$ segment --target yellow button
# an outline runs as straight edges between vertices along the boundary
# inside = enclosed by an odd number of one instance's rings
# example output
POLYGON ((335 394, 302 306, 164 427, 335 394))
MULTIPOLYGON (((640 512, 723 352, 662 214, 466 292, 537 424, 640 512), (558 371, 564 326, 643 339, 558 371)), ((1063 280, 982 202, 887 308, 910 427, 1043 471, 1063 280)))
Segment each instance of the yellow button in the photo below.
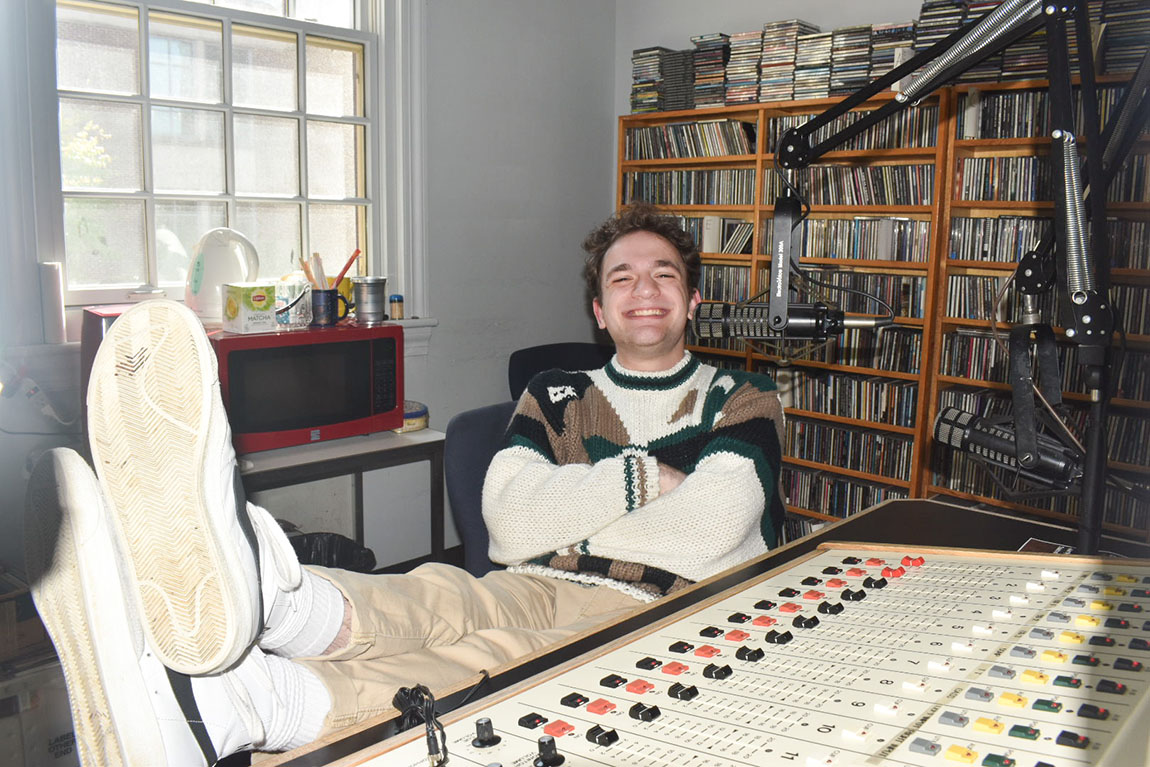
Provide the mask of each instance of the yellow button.
POLYGON ((1138 582, 1136 577, 1125 574, 1121 574, 1116 576, 1116 581, 1122 583, 1136 583, 1138 582))
POLYGON ((995 734, 1000 734, 1004 729, 1004 724, 993 719, 982 717, 975 721, 973 726, 976 731, 995 734))
POLYGON ((1042 661, 1054 663, 1065 663, 1070 658, 1067 654, 1054 650, 1044 650, 1040 657, 1042 661))
POLYGON ((1081 634, 1070 631, 1063 631, 1059 636, 1059 640, 1064 643, 1069 643, 1080 644, 1085 641, 1085 637, 1081 634))
POLYGON ((1011 707, 1022 708, 1027 705, 1027 700, 1025 697, 1012 693, 1007 692, 1000 695, 997 702, 1001 705, 1011 707))
POLYGON ((1021 674, 1021 681, 1033 684, 1046 684, 1049 679, 1048 675, 1038 671, 1028 669, 1021 674))
POLYGON ((1105 601, 1099 600, 1093 600, 1091 603, 1091 609, 1096 610, 1101 610, 1106 611, 1113 610, 1114 608, 1113 604, 1105 601))
POLYGON ((1088 627, 1097 627, 1102 622, 1098 617, 1091 615, 1083 614, 1079 614, 1075 620, 1076 625, 1088 627))
POLYGON ((1102 593, 1107 596, 1125 596, 1128 592, 1124 589, 1112 586, 1108 586, 1104 588, 1102 593))
POLYGON ((945 758, 952 761, 969 764, 975 763, 978 758, 978 754, 965 747, 957 745, 952 745, 945 751, 945 758))

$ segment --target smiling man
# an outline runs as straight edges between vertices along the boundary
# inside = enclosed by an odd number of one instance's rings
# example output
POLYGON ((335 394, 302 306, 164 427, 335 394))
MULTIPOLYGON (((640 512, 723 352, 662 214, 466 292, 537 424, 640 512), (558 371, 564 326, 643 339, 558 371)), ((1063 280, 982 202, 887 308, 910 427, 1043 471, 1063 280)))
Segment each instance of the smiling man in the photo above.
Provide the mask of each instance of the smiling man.
POLYGON ((484 491, 484 517, 491 535, 491 559, 511 565, 511 570, 604 585, 645 600, 670 592, 762 553, 777 544, 785 513, 778 486, 783 422, 782 409, 772 380, 759 374, 715 369, 686 351, 686 327, 698 303, 699 251, 693 239, 676 222, 648 205, 635 205, 609 220, 587 236, 585 274, 597 322, 614 340, 617 354, 603 369, 583 372, 548 371, 533 379, 519 404, 504 447, 491 462, 484 491))
POLYGON ((595 229, 584 244, 595 317, 616 342, 617 355, 602 369, 582 372, 547 371, 530 382, 487 477, 483 500, 493 560, 509 566, 478 578, 447 564, 428 563, 402 575, 376 575, 302 566, 272 515, 243 497, 213 353, 199 320, 184 305, 146 300, 120 315, 96 354, 87 401, 94 470, 73 450, 53 449, 38 463, 29 482, 25 536, 32 593, 65 669, 79 754, 85 767, 148 764, 202 767, 238 750, 286 750, 391 710, 398 689, 422 684, 435 694, 632 611, 643 604, 767 551, 777 541, 784 513, 777 483, 783 412, 772 382, 762 375, 708 367, 686 351, 686 325, 698 302, 699 253, 692 239, 673 220, 646 206, 634 206, 595 229))

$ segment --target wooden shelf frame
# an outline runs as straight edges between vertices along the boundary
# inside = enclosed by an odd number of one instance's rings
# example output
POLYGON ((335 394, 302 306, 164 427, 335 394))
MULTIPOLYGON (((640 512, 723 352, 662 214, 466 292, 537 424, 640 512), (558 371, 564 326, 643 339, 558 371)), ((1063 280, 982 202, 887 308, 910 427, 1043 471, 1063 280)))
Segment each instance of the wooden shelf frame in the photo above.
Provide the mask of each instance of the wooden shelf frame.
MULTIPOLYGON (((1053 217, 1053 201, 995 201, 954 199, 961 157, 1048 155, 1051 143, 1049 138, 960 139, 956 136, 958 97, 974 88, 987 93, 1045 89, 1044 79, 958 85, 940 89, 924 102, 938 107, 937 133, 932 146, 866 150, 837 150, 820 157, 817 165, 891 165, 928 164, 934 166, 933 195, 929 205, 811 205, 811 218, 898 217, 932 221, 927 262, 802 257, 801 264, 856 272, 926 277, 923 318, 896 318, 899 326, 922 329, 919 371, 911 373, 796 359, 788 362, 796 368, 918 382, 917 416, 913 428, 788 408, 788 415, 913 438, 911 471, 908 478, 892 478, 788 456, 785 465, 835 474, 905 491, 915 498, 937 493, 1023 513, 1065 521, 1067 515, 944 488, 933 485, 932 430, 942 390, 955 386, 981 387, 991 391, 1009 392, 1008 384, 937 375, 944 336, 961 327, 990 329, 990 321, 945 317, 948 275, 959 274, 1003 276, 1017 268, 1015 263, 948 259, 951 221, 956 218, 1024 215, 1053 217)), ((753 168, 755 172, 753 204, 724 206, 706 205, 659 206, 680 215, 718 215, 741 218, 753 223, 751 254, 704 254, 705 263, 742 265, 750 269, 750 296, 761 292, 760 273, 770 269, 770 256, 763 242, 764 224, 773 217, 773 204, 763 198, 768 174, 774 173, 774 153, 767 151, 767 120, 780 116, 816 114, 841 99, 832 97, 682 111, 623 115, 618 118, 616 209, 624 208, 623 177, 630 172, 698 169, 753 168), (629 160, 624 155, 627 128, 717 119, 737 119, 755 124, 756 154, 662 160, 629 160)), ((748 369, 779 365, 780 358, 762 354, 748 346, 730 351, 694 345, 692 350, 741 362, 748 369)), ((1109 213, 1123 218, 1150 221, 1150 201, 1109 203, 1109 213)), ((1150 269, 1113 269, 1110 277, 1117 284, 1150 285, 1150 269)), ((1110 404, 1137 417, 1150 417, 1150 402, 1115 398, 1110 404)), ((1133 334, 1126 337, 1127 345, 1137 351, 1150 350, 1150 335, 1133 334)), ((1108 530, 1150 541, 1150 531, 1107 524, 1108 530)), ((1113 470, 1150 477, 1150 468, 1110 462, 1113 470)), ((839 517, 793 506, 789 511, 821 521, 834 521, 839 517)), ((876 108, 893 98, 893 93, 882 93, 863 104, 860 109, 876 108)), ((1087 404, 1088 395, 1065 391, 1064 398, 1072 404, 1087 404)), ((1129 81, 1128 75, 1098 77, 1101 86, 1129 81)), ((1150 134, 1138 139, 1134 152, 1150 153, 1150 134)), ((1056 328, 1060 340, 1066 340, 1064 332, 1056 328)), ((1000 322, 1003 331, 1012 325, 1000 322)))

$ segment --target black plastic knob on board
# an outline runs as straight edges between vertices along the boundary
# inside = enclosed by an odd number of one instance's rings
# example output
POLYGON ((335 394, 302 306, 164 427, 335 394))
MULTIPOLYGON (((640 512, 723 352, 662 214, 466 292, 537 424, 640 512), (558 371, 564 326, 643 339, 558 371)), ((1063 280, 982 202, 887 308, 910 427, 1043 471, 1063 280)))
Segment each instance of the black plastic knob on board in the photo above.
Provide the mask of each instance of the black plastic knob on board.
POLYGON ((476 720, 476 736, 472 742, 473 746, 479 748, 485 748, 494 746, 501 742, 501 737, 494 733, 493 724, 490 718, 484 717, 476 720))
POLYGON ((605 728, 600 725, 596 724, 589 729, 586 734, 586 739, 591 742, 601 746, 610 746, 619 740, 619 736, 616 730, 612 728, 605 728))
POLYGON ((641 702, 635 704, 628 710, 628 715, 633 719, 646 722, 652 721, 660 716, 661 712, 657 705, 648 705, 641 702))
POLYGON ((565 762, 565 757, 558 752, 554 737, 549 735, 544 735, 538 739, 538 755, 533 762, 533 767, 557 767, 565 762))

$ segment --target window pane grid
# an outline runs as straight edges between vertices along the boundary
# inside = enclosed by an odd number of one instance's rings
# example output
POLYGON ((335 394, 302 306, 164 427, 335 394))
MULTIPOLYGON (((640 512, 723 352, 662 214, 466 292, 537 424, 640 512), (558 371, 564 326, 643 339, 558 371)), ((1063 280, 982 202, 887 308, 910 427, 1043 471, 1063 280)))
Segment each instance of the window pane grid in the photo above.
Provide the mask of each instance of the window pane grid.
MULTIPOLYGON (((133 66, 138 87, 94 89, 86 82, 70 89, 62 79, 58 89, 61 101, 77 112, 136 109, 139 137, 121 127, 115 136, 133 149, 118 149, 119 158, 136 157, 120 175, 64 175, 67 245, 69 303, 99 301, 92 292, 129 287, 144 265, 139 285, 182 286, 197 227, 231 226, 253 236, 261 253, 261 278, 276 278, 279 270, 295 268, 290 255, 325 249, 324 243, 310 241, 312 221, 324 222, 315 235, 335 248, 349 241, 366 253, 371 201, 367 197, 366 143, 371 124, 363 105, 363 61, 367 58, 366 39, 335 40, 330 34, 314 35, 303 29, 261 28, 245 15, 244 23, 183 13, 161 4, 137 3, 138 7, 116 6, 117 40, 126 41, 123 18, 136 25, 138 52, 133 66), (347 148, 352 158, 331 157, 335 175, 309 195, 308 127, 319 117, 331 134, 349 130, 354 138, 326 142, 326 147, 347 148), (134 246, 121 269, 107 268, 117 249, 96 252, 91 244, 92 221, 105 210, 118 225, 143 220, 141 233, 118 236, 118 250, 134 246), (309 81, 312 88, 331 87, 339 96, 314 115, 306 109, 309 81), (318 80, 308 72, 308 52, 336 53, 318 80), (237 104, 235 94, 237 44, 241 53, 238 70, 250 64, 237 104), (294 44, 291 65, 281 55, 294 44), (346 71, 347 83, 336 83, 339 72, 346 71), (287 82, 292 98, 284 98, 287 82)), ((98 165, 117 165, 101 155, 100 135, 90 127, 86 135, 62 136, 62 167, 65 141, 71 139, 70 151, 86 150, 98 165)), ((76 10, 99 15, 104 3, 60 1, 63 17, 76 10)), ((347 256, 334 251, 324 256, 342 262, 347 256)), ((106 300, 122 300, 122 293, 106 300)))

